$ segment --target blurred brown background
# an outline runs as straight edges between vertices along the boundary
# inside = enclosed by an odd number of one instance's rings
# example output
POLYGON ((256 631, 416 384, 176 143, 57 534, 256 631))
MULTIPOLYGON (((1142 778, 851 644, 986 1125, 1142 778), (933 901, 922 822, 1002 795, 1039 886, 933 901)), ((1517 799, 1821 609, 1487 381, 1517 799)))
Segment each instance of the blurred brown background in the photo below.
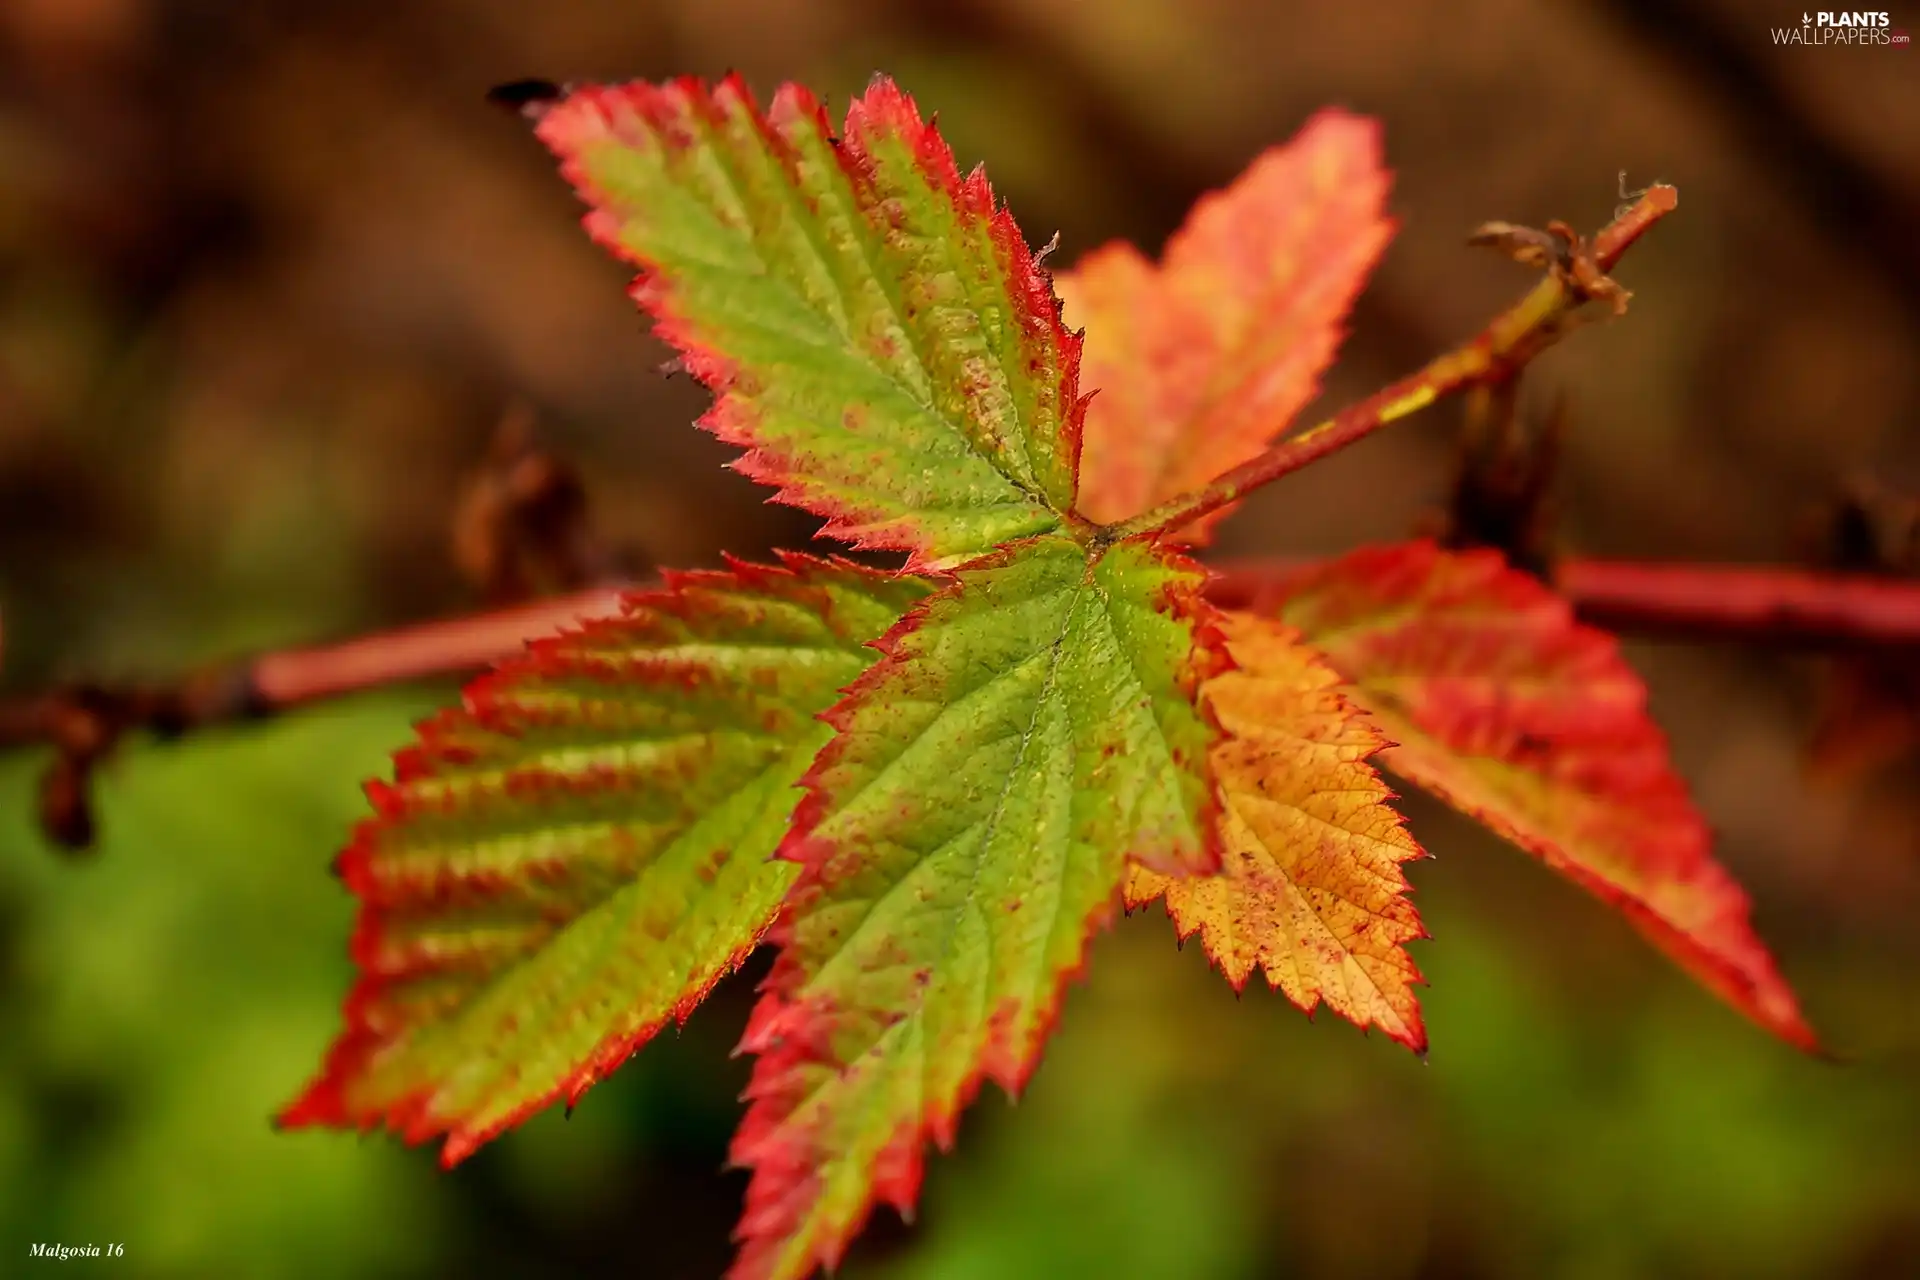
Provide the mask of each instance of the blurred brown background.
MULTIPOLYGON (((762 93, 797 77, 843 104, 876 69, 894 74, 990 174, 1035 244, 1060 231, 1064 263, 1116 235, 1156 248, 1192 200, 1331 102, 1383 118, 1401 232, 1360 305, 1327 401, 1350 400, 1468 335, 1527 284, 1519 268, 1461 246, 1479 220, 1605 222, 1617 179, 1677 183, 1683 204, 1623 265, 1633 314, 1579 335, 1528 375, 1527 405, 1570 404, 1560 532, 1587 554, 1764 562, 1800 555, 1802 519, 1852 473, 1920 489, 1920 52, 1774 45, 1801 10, 1720 0, 1335 7, 1228 0, 978 0, 938 5, 789 0, 337 1, 0 0, 0 595, 9 689, 66 677, 164 675, 185 663, 434 615, 474 603, 448 552, 450 515, 506 404, 529 405, 548 444, 584 469, 599 531, 661 564, 692 566, 806 541, 812 522, 721 467, 730 451, 689 427, 704 398, 674 378, 539 146, 481 97, 498 81, 744 73, 762 93)), ((1028 1100, 977 1106, 955 1157, 936 1162, 918 1229, 875 1228, 851 1269, 935 1276, 1883 1276, 1920 1273, 1920 776, 1911 760, 1832 787, 1802 774, 1818 671, 1806 658, 1725 648, 1634 646, 1663 721, 1783 966, 1848 1066, 1799 1061, 1690 988, 1604 911, 1431 805, 1410 810, 1436 861, 1418 866, 1435 1049, 1428 1067, 1260 992, 1238 1002, 1154 912, 1105 940, 1028 1100)), ((30 829, 31 758, 0 763, 0 1225, 8 1251, 37 1239, 125 1238, 128 1275, 715 1274, 743 1179, 719 1172, 743 1064, 727 1060, 753 975, 591 1097, 571 1125, 547 1116, 448 1177, 391 1142, 269 1135, 261 1119, 318 1062, 344 982, 347 901, 321 869, 358 805, 354 787, 440 692, 371 697, 272 726, 127 753, 102 785, 104 844, 91 863, 61 864, 30 829)), ((1405 534, 1447 488, 1458 414, 1440 409, 1263 492, 1225 532, 1222 554, 1330 551, 1405 534)))

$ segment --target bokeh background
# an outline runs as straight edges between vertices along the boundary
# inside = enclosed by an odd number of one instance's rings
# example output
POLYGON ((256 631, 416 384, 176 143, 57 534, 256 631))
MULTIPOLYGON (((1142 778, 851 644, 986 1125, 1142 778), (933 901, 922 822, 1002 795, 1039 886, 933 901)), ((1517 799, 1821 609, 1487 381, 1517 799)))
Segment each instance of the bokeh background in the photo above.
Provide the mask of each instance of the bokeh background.
MULTIPOLYGON (((1564 394, 1571 411, 1559 528, 1589 554, 1768 562, 1797 555, 1800 518, 1853 472, 1920 486, 1920 52, 1774 47, 1767 32, 1801 10, 1730 0, 1336 6, 1229 0, 963 0, 587 0, 538 6, 497 0, 0 0, 0 592, 9 690, 64 678, 165 676, 187 664, 471 607, 448 547, 449 515, 505 404, 529 405, 547 443, 583 469, 601 534, 658 563, 695 566, 805 542, 811 523, 721 467, 729 452, 691 428, 700 392, 656 372, 663 357, 526 128, 481 102, 495 82, 744 72, 760 90, 801 77, 840 103, 883 68, 937 112, 964 162, 983 159, 1033 241, 1060 230, 1065 261, 1116 235, 1156 248, 1190 201, 1331 102, 1383 118, 1402 231, 1363 300, 1327 397, 1345 401, 1467 335, 1527 283, 1519 268, 1461 245, 1483 218, 1599 226, 1617 202, 1615 172, 1678 183, 1684 204, 1625 264, 1634 313, 1552 352, 1528 377, 1530 408, 1564 394)), ((1428 925, 1430 1062, 1255 989, 1238 1000, 1154 910, 1103 938, 1034 1084, 1016 1108, 992 1091, 969 1113, 957 1153, 934 1161, 916 1227, 881 1216, 846 1267, 856 1277, 1885 1277, 1920 1273, 1920 780, 1912 761, 1820 786, 1803 770, 1819 670, 1796 655, 1636 644, 1630 650, 1768 939, 1842 1063, 1804 1060, 1718 1008, 1597 904, 1428 803, 1409 809, 1434 858, 1411 871, 1428 925)), ((124 1242, 115 1276, 717 1275, 744 1182, 721 1166, 747 1064, 732 1058, 757 964, 587 1098, 570 1121, 546 1114, 449 1174, 388 1138, 271 1133, 266 1116, 304 1082, 335 1027, 351 902, 324 870, 387 752, 448 687, 370 695, 263 726, 122 751, 100 785, 101 847, 84 861, 58 857, 33 826, 31 752, 0 761, 0 1271, 20 1275, 29 1241, 124 1242)), ((1439 410, 1263 492, 1225 532, 1223 553, 1322 552, 1405 534, 1446 490, 1458 415, 1439 410)))

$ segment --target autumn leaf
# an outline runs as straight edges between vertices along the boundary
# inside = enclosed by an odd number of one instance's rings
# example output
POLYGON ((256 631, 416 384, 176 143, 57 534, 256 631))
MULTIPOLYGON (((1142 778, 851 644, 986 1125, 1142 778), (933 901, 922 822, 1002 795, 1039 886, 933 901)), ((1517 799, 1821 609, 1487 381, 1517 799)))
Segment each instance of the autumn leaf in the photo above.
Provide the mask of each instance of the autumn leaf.
MULTIPOLYGON (((1613 899, 1721 989, 1749 980, 1755 1017, 1798 1016, 1744 923, 1744 900, 1676 822, 1697 825, 1617 655, 1529 582, 1494 562, 1416 547, 1300 582, 1272 616, 1222 616, 1200 598, 1205 573, 1149 533, 1090 525, 1135 515, 1257 454, 1314 394, 1348 305, 1390 234, 1374 125, 1328 112, 1195 212, 1157 269, 1126 248, 1102 249, 1068 280, 1102 383, 1082 486, 1081 346, 1013 220, 889 80, 853 102, 840 137, 804 88, 783 86, 764 113, 732 77, 538 94, 539 132, 586 203, 593 237, 641 269, 633 295, 716 399, 703 424, 745 452, 734 465, 861 546, 909 553, 899 576, 813 559, 678 577, 613 618, 543 643, 469 690, 463 708, 426 723, 339 864, 362 904, 346 1030, 286 1123, 388 1126, 414 1141, 445 1134, 445 1164, 557 1097, 576 1098, 670 1020, 681 1018, 764 937, 782 948, 741 1043, 757 1059, 731 1158, 751 1171, 734 1280, 793 1280, 838 1261, 879 1200, 911 1213, 929 1140, 950 1147, 963 1109, 986 1080, 1021 1089, 1095 932, 1122 901, 1164 897, 1184 936, 1197 931, 1236 988, 1257 968, 1304 1008, 1323 1003, 1418 1049, 1425 1041, 1404 942, 1424 936, 1400 864, 1417 854, 1369 761, 1391 736, 1397 765, 1613 899)), ((1371 416, 1377 426, 1487 367, 1455 359, 1371 416)), ((1570 296, 1555 277, 1519 329, 1558 319, 1570 296)))
POLYGON ((1238 992, 1256 967, 1305 1012, 1322 1003, 1361 1026, 1374 1025, 1417 1052, 1425 1052, 1426 1036, 1413 985, 1422 979, 1402 944, 1427 935, 1409 898, 1400 863, 1423 855, 1388 802, 1393 796, 1368 763, 1387 740, 1343 693, 1338 674, 1290 629, 1254 615, 1228 612, 1218 619, 1235 667, 1209 680, 1201 695, 1224 731, 1209 757, 1220 798, 1223 868, 1215 875, 1173 879, 1143 867, 1131 870, 1125 894, 1129 908, 1162 898, 1183 940, 1198 931, 1209 955, 1238 992))
POLYGON ((574 1102, 670 1020, 681 1019, 756 946, 799 869, 771 858, 800 794, 795 784, 831 732, 815 719, 877 656, 867 646, 928 590, 923 582, 793 555, 784 566, 677 575, 667 590, 629 596, 624 614, 538 644, 468 689, 463 705, 423 724, 417 744, 397 756, 394 783, 369 786, 378 815, 360 826, 338 869, 362 905, 351 949, 362 974, 346 1005, 346 1027, 321 1075, 281 1118, 286 1125, 386 1125, 416 1143, 444 1133, 447 1166, 559 1096, 574 1102))
POLYGON ((1125 543, 1094 557, 1066 538, 1045 537, 1013 546, 958 573, 881 641, 884 656, 827 717, 838 733, 806 776, 804 800, 781 852, 803 868, 778 936, 783 949, 742 1045, 759 1056, 733 1160, 752 1169, 735 1280, 792 1278, 837 1261, 878 1197, 909 1213, 920 1182, 925 1140, 951 1146, 959 1112, 986 1077, 1016 1091, 1029 1075, 1069 977, 1081 968, 1090 934, 1111 914, 1129 854, 1168 869, 1212 866, 1203 763, 1213 735, 1193 703, 1213 641, 1192 619, 1201 573, 1141 543, 1125 543))
POLYGON ((1768 1030, 1805 1049, 1816 1044, 1792 994, 1749 924, 1749 901, 1731 875, 1712 858, 1710 833, 1670 763, 1664 738, 1647 713, 1645 688, 1607 634, 1575 622, 1567 602, 1489 551, 1445 552, 1427 541, 1357 552, 1292 576, 1252 607, 1298 629, 1354 683, 1352 693, 1396 745, 1381 757, 1387 767, 1492 828, 1622 912, 1639 930, 1715 993, 1768 1030))
MULTIPOLYGON (((1202 196, 1156 266, 1124 241, 1098 248, 1056 279, 1069 323, 1086 327, 1082 380, 1098 392, 1087 409, 1079 510, 1102 524, 1127 519, 1207 482, 1261 452, 1312 398, 1342 336, 1343 317, 1393 233, 1383 211, 1389 178, 1381 163, 1378 125, 1331 109, 1314 117, 1290 143, 1267 150, 1226 190, 1202 196)), ((1211 518, 1184 532, 1190 540, 1204 541, 1211 518)))
POLYGON ((579 88, 546 111, 538 130, 592 210, 585 223, 597 240, 643 269, 633 295, 717 400, 702 424, 747 451, 734 468, 779 488, 779 499, 829 517, 824 531, 868 547, 908 550, 911 569, 952 565, 988 552, 1004 541, 1055 529, 1073 504, 1081 414, 1077 388, 1079 343, 1063 329, 1049 282, 979 169, 962 179, 949 148, 899 89, 882 77, 850 106, 842 138, 834 139, 820 104, 802 87, 783 86, 763 115, 737 76, 710 89, 698 81, 579 88))

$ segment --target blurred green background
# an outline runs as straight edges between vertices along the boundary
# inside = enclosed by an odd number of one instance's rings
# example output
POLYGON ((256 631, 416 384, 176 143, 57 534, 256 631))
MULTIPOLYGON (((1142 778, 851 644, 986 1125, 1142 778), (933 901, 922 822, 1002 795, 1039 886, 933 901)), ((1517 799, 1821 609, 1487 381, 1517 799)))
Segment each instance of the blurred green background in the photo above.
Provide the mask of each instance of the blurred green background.
MULTIPOLYGON (((841 103, 877 68, 893 72, 992 175, 1034 242, 1061 230, 1063 262, 1116 235, 1156 247, 1191 201, 1329 102, 1382 116, 1402 233, 1364 299, 1327 398, 1349 399, 1469 333, 1525 283, 1517 268, 1459 246, 1480 219, 1604 221, 1619 169, 1680 184, 1685 202, 1623 269, 1638 296, 1628 322, 1583 333, 1529 376, 1530 397, 1568 396, 1574 420, 1560 507, 1568 541, 1589 553, 1764 562, 1793 556, 1800 514, 1858 469, 1913 488, 1920 479, 1920 54, 1773 48, 1766 30, 1799 14, 1731 0, 1347 7, 1226 0, 900 4, 831 0, 341 3, 7 0, 0 4, 0 594, 8 690, 65 678, 163 676, 189 663, 449 612, 474 603, 448 552, 448 513, 507 401, 530 404, 549 443, 583 466, 601 531, 663 564, 698 565, 806 540, 811 524, 721 468, 729 452, 692 429, 698 390, 655 373, 662 358, 537 145, 480 98, 497 81, 745 72, 760 90, 801 77, 841 103)), ((1597 905, 1430 804, 1408 806, 1433 859, 1411 870, 1435 942, 1418 945, 1434 1047, 1429 1063, 1253 988, 1239 1000, 1152 910, 1105 936, 1026 1097, 977 1103, 954 1156, 934 1159, 915 1227, 880 1216, 845 1268, 854 1277, 1882 1277, 1920 1273, 1920 784, 1913 762, 1823 788, 1801 771, 1817 671, 1805 659, 1728 649, 1634 646, 1664 723, 1784 968, 1843 1063, 1806 1061, 1716 1007, 1597 905)), ((32 826, 33 754, 0 758, 0 1268, 15 1275, 31 1241, 125 1243, 118 1276, 717 1275, 745 1179, 721 1168, 747 1066, 731 1058, 759 965, 588 1096, 570 1121, 546 1114, 451 1173, 386 1137, 272 1133, 265 1119, 318 1065, 346 986, 350 900, 324 870, 387 753, 450 688, 368 696, 268 725, 123 751, 101 781, 98 853, 63 861, 32 826)), ((1324 552, 1405 533, 1446 488, 1455 416, 1442 412, 1382 435, 1249 503, 1221 551, 1324 552)))

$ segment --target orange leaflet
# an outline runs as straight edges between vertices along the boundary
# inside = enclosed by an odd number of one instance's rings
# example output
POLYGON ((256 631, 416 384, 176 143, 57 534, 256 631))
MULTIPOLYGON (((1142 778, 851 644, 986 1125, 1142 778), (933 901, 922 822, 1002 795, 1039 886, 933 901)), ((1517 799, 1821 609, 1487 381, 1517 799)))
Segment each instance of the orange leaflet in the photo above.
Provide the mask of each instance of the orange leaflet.
POLYGON ((1646 690, 1607 634, 1575 622, 1567 602, 1490 551, 1447 552, 1428 542, 1367 549, 1303 571, 1254 601, 1254 610, 1298 628, 1355 684, 1352 691, 1397 745, 1382 756, 1383 764, 1510 839, 1624 913, 1638 929, 1709 988, 1761 1025, 1802 1048, 1817 1047, 1795 999, 1749 924, 1749 900, 1727 871, 1712 859, 1710 833, 1669 762, 1665 740, 1646 712, 1646 690))
POLYGON ((1361 1027, 1377 1025, 1391 1038, 1424 1053, 1426 1036, 1413 985, 1423 980, 1402 944, 1427 936, 1410 899, 1400 863, 1424 855, 1387 802, 1393 797, 1368 762, 1388 741, 1343 693, 1339 675, 1291 629, 1249 614, 1229 613, 1219 621, 1237 668, 1208 681, 1203 695, 1226 735, 1210 752, 1220 798, 1224 864, 1219 874, 1176 879, 1135 867, 1125 890, 1129 909, 1163 897, 1182 939, 1199 932, 1208 953, 1237 991, 1258 965, 1271 984, 1309 1013, 1322 1002, 1361 1027))
MULTIPOLYGON (((1105 523, 1128 518, 1206 482, 1262 451, 1312 398, 1342 336, 1342 319, 1392 234, 1393 224, 1382 212, 1390 177, 1382 166, 1378 125, 1343 111, 1317 114, 1292 141, 1263 153, 1230 187, 1200 199, 1156 267, 1130 245, 1119 241, 1096 250, 1055 280, 1068 323, 1086 328, 1081 385, 1100 389, 1085 417, 1078 510, 1105 523)), ((1204 541, 1212 519, 1188 530, 1190 540, 1204 541)))

